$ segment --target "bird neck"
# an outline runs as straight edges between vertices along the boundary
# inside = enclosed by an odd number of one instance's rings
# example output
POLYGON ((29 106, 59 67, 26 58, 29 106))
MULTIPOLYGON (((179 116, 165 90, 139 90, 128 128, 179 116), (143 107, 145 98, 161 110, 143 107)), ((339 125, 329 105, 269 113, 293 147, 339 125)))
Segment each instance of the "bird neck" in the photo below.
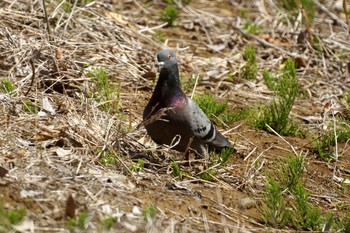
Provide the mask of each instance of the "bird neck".
POLYGON ((167 85, 170 87, 180 87, 179 72, 178 67, 179 66, 175 65, 173 67, 165 69, 161 69, 159 76, 159 79, 157 85, 167 85))

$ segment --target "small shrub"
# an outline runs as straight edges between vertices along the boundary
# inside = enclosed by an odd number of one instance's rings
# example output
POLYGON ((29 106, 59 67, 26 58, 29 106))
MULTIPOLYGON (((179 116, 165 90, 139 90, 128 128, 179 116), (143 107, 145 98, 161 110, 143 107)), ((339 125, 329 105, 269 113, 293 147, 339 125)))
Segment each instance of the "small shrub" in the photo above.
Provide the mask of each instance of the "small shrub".
POLYGON ((241 76, 244 80, 245 79, 251 80, 256 79, 257 73, 256 54, 255 50, 253 47, 247 46, 244 49, 243 58, 246 62, 245 66, 243 67, 241 76))
POLYGON ((234 110, 226 111, 222 114, 221 118, 225 124, 231 124, 238 121, 244 120, 248 123, 250 123, 255 119, 256 119, 258 114, 257 109, 253 108, 250 108, 246 109, 238 109, 234 110))
POLYGON ((167 26, 169 27, 173 26, 174 21, 175 21, 178 16, 178 12, 176 8, 173 6, 170 6, 166 7, 160 17, 162 21, 167 22, 167 26))
POLYGON ((262 197, 262 199, 264 206, 260 208, 260 211, 266 224, 276 227, 283 228, 287 226, 296 228, 297 229, 306 229, 319 230, 322 220, 320 210, 312 205, 309 201, 309 193, 305 190, 302 179, 304 167, 303 168, 304 161, 302 156, 288 156, 285 161, 280 162, 277 169, 273 170, 269 176, 268 183, 265 188, 265 191, 262 197), (276 179, 271 176, 271 174, 276 175, 276 179))
POLYGON ((299 182, 300 183, 297 183, 292 192, 295 198, 295 202, 296 210, 294 217, 294 221, 293 225, 298 229, 308 229, 317 230, 320 228, 321 224, 320 210, 319 209, 312 206, 308 201, 309 197, 309 193, 305 190, 304 186, 299 182))
POLYGON ((295 188, 300 182, 304 173, 304 161, 303 157, 299 156, 290 156, 286 158, 284 163, 282 163, 278 166, 279 168, 278 170, 282 172, 281 176, 279 178, 282 185, 282 186, 291 190, 294 190, 295 188))
POLYGON ((274 91, 279 100, 275 99, 271 101, 270 105, 262 108, 261 116, 256 122, 256 126, 261 129, 268 131, 270 131, 267 125, 268 125, 278 133, 282 135, 295 135, 298 129, 298 124, 289 124, 289 114, 292 109, 295 100, 299 92, 298 80, 296 76, 296 70, 295 65, 293 60, 289 59, 286 63, 283 69, 280 77, 274 77, 268 72, 264 72, 263 75, 266 84, 269 89, 274 91))
POLYGON ((265 205, 259 209, 265 223, 265 224, 270 225, 274 227, 283 228, 290 222, 291 216, 291 211, 287 207, 286 201, 282 194, 282 190, 277 182, 274 178, 270 177, 267 184, 264 189, 264 193, 262 197, 262 201, 265 205))

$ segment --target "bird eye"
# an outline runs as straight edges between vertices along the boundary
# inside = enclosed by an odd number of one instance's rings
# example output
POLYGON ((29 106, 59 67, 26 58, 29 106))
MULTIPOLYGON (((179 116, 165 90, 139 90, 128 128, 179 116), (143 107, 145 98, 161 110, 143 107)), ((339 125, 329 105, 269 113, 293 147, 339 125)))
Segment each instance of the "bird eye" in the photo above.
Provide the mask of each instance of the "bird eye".
POLYGON ((171 54, 168 54, 168 58, 169 60, 173 57, 172 56, 171 54))

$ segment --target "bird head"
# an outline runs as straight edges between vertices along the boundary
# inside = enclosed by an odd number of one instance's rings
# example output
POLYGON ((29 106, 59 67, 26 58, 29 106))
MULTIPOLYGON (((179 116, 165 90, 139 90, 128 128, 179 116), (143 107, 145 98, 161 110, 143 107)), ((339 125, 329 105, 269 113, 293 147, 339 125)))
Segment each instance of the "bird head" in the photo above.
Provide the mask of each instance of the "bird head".
POLYGON ((169 60, 174 59, 176 63, 177 62, 176 60, 176 56, 174 52, 173 51, 169 49, 164 49, 166 50, 162 50, 157 54, 157 58, 159 71, 160 72, 165 62, 169 60))

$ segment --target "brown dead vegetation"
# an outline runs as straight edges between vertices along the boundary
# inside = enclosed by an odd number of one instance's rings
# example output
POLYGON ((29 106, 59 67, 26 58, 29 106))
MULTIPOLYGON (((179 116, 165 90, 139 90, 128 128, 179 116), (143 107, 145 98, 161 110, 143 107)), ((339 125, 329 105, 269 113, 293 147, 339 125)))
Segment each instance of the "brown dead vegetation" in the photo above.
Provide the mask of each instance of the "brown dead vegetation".
POLYGON ((76 6, 70 14, 64 11, 58 0, 46 1, 48 24, 45 19, 42 1, 7 0, 0 2, 0 79, 9 78, 16 88, 13 94, 0 93, 0 166, 9 172, 0 178, 0 199, 8 209, 24 205, 29 212, 25 220, 17 229, 21 232, 66 232, 66 219, 82 211, 89 213, 88 232, 102 232, 100 220, 109 216, 117 216, 119 222, 115 228, 120 232, 247 232, 278 231, 263 225, 257 207, 246 209, 239 204, 244 197, 255 199, 258 203, 266 181, 265 168, 273 168, 275 162, 293 152, 292 147, 306 158, 307 181, 306 186, 313 202, 325 212, 332 210, 343 214, 342 204, 350 201, 349 192, 333 176, 350 179, 345 171, 350 169, 350 152, 348 143, 338 144, 338 163, 327 163, 317 158, 313 145, 315 138, 287 137, 283 138, 255 129, 241 121, 221 130, 235 144, 236 152, 225 167, 220 168, 213 181, 203 181, 198 176, 203 170, 202 161, 194 162, 189 167, 182 154, 163 147, 157 149, 147 136, 143 127, 137 127, 142 121, 142 112, 156 80, 155 54, 163 47, 173 48, 177 53, 183 84, 189 80, 192 73, 198 73, 202 78, 195 92, 209 91, 221 101, 227 101, 232 110, 265 104, 273 96, 262 80, 262 69, 276 71, 287 58, 294 58, 298 65, 298 76, 303 95, 298 99, 290 116, 310 133, 319 134, 333 117, 325 111, 326 104, 331 104, 332 111, 348 117, 343 97, 350 87, 349 62, 350 47, 347 20, 333 5, 318 4, 317 16, 311 29, 313 36, 320 39, 321 52, 314 49, 307 40, 297 40, 306 28, 289 20, 285 12, 272 1, 193 1, 188 5, 177 4, 181 14, 173 27, 167 28, 158 17, 165 5, 164 1, 95 1, 85 6, 76 6), (89 96, 93 85, 86 72, 89 66, 105 68, 113 85, 120 85, 120 98, 117 111, 103 112, 89 96), (242 53, 244 45, 254 46, 257 52, 258 78, 252 81, 235 78, 231 82, 227 76, 239 77, 243 64, 242 53), (157 218, 147 223, 140 212, 152 203, 158 208, 157 218), (187 173, 182 181, 171 176, 171 163, 175 159, 187 173), (114 154, 117 162, 112 167, 100 163, 101 149, 114 154), (260 35, 247 34, 242 28, 248 20, 262 26, 260 35), (145 168, 139 172, 131 171, 138 158, 145 158, 145 168), (29 100, 39 111, 31 114, 23 110, 22 105, 29 100), (161 29, 167 40, 163 43, 156 42, 151 35, 161 29))

